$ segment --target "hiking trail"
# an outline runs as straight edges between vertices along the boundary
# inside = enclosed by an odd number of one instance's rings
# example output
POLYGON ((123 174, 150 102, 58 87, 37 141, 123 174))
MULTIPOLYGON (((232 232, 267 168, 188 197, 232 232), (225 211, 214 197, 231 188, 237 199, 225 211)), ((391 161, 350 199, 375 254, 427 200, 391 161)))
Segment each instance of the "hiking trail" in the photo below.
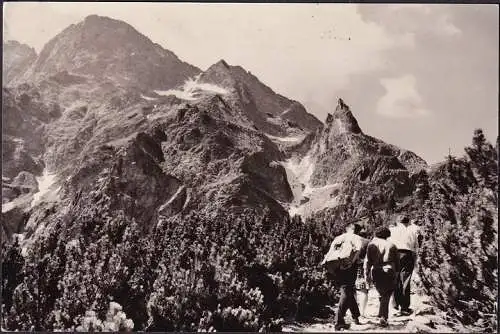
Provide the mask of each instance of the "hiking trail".
MULTIPOLYGON (((440 333, 471 332, 470 328, 466 329, 458 324, 450 322, 446 317, 444 312, 431 305, 430 297, 426 295, 421 287, 418 277, 414 271, 412 278, 412 285, 411 306, 413 313, 408 316, 398 316, 399 312, 390 305, 389 308, 389 326, 385 328, 379 326, 377 317, 379 304, 379 296, 375 288, 371 288, 368 293, 368 301, 365 312, 365 317, 359 317, 360 325, 355 325, 348 310, 345 319, 352 326, 347 330, 341 330, 346 333, 373 332, 416 333, 440 333)), ((283 331, 294 332, 335 332, 333 317, 330 319, 316 319, 316 322, 308 323, 295 323, 289 324, 283 327, 283 331)), ((358 292, 357 300, 360 300, 358 292)))

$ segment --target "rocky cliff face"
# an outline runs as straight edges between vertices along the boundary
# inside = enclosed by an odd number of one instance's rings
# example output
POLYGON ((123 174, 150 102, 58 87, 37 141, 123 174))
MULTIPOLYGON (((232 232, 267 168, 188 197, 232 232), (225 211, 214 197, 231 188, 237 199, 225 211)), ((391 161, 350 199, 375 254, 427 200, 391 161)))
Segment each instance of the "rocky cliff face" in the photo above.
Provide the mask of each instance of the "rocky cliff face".
POLYGON ((156 44, 152 43, 150 39, 141 34, 125 22, 95 15, 90 15, 82 22, 71 25, 47 43, 41 51, 39 55, 25 75, 17 81, 32 81, 65 72, 102 79, 110 79, 119 85, 158 89, 168 89, 182 83, 188 78, 199 73, 199 69, 178 59, 176 55, 156 44))
MULTIPOLYGON (((311 139, 308 152, 303 146, 297 146, 297 153, 291 152, 291 156, 284 165, 296 191, 294 200, 290 207, 290 212, 309 216, 321 211, 337 207, 342 207, 342 203, 354 197, 357 202, 358 215, 365 215, 369 205, 367 197, 373 198, 374 193, 386 194, 395 200, 402 200, 413 191, 414 186, 411 180, 411 176, 428 167, 425 161, 413 153, 393 146, 363 133, 349 106, 340 98, 333 113, 328 114, 324 127, 311 139)), ((375 200, 377 207, 387 202, 388 198, 375 200)))
POLYGON ((403 171, 407 174, 427 167, 425 161, 411 152, 402 150, 363 133, 349 108, 340 98, 335 111, 327 116, 326 124, 317 142, 317 164, 312 175, 312 184, 319 186, 343 180, 349 174, 356 176, 360 182, 375 182, 380 181, 380 177, 389 174, 395 175, 403 171))
POLYGON ((306 112, 305 108, 298 102, 289 99, 276 93, 270 88, 261 82, 252 74, 239 66, 230 66, 223 59, 212 66, 200 76, 199 82, 216 84, 227 89, 237 96, 240 103, 240 107, 259 130, 272 135, 281 136, 290 136, 303 134, 305 132, 313 132, 320 128, 322 124, 319 120, 312 115, 306 112))
POLYGON ((16 41, 8 41, 5 43, 3 43, 3 58, 2 81, 2 86, 8 86, 11 82, 24 73, 37 57, 35 50, 27 45, 20 43, 16 41))
POLYGON ((363 133, 347 105, 342 100, 324 125, 305 110, 300 103, 279 95, 243 68, 220 61, 201 73, 197 68, 181 61, 171 52, 153 43, 126 23, 98 16, 90 16, 83 21, 66 29, 50 41, 18 82, 27 82, 4 90, 5 129, 3 133, 5 190, 10 194, 2 208, 4 218, 16 207, 16 199, 28 194, 27 203, 9 233, 22 231, 25 224, 30 234, 53 220, 70 221, 82 213, 100 205, 113 214, 122 213, 133 219, 145 230, 149 230, 166 218, 194 211, 213 216, 230 211, 237 212, 249 207, 281 217, 289 211, 306 215, 340 205, 345 197, 365 186, 392 187, 399 197, 411 191, 410 174, 425 167, 425 162, 415 155, 384 143, 363 133), (14 186, 13 178, 28 173, 23 186, 28 192, 14 186))

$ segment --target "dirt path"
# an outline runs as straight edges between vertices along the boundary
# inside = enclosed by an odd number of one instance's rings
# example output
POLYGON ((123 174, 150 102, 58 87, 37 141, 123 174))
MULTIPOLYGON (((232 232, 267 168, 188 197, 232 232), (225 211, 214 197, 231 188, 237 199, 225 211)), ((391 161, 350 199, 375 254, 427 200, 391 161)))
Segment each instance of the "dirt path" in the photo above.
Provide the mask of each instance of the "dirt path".
MULTIPOLYGON (((378 324, 378 318, 379 296, 374 287, 369 291, 365 317, 360 317, 361 325, 356 325, 352 323, 352 319, 348 310, 345 321, 351 324, 351 329, 342 331, 346 333, 353 332, 393 332, 398 333, 421 332, 430 333, 434 332, 441 333, 448 333, 463 332, 447 322, 444 313, 439 311, 434 307, 430 303, 429 297, 422 293, 418 283, 418 276, 413 279, 413 287, 416 292, 411 295, 411 307, 414 311, 410 316, 399 316, 397 311, 390 305, 390 315, 388 320, 389 326, 386 328, 381 328, 378 324)), ((301 323, 296 323, 285 326, 282 331, 317 332, 335 332, 333 320, 325 320, 309 324, 301 323)))

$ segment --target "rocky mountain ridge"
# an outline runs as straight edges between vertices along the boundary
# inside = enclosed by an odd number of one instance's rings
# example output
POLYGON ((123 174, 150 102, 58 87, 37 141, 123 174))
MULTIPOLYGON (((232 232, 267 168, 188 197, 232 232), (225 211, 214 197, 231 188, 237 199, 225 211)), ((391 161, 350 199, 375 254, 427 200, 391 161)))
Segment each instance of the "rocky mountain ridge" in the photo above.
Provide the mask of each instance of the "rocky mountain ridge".
MULTIPOLYGON (((296 191, 294 202, 291 207, 291 212, 309 216, 317 212, 335 207, 343 202, 346 198, 359 196, 372 195, 375 190, 388 193, 396 199, 401 200, 412 193, 414 186, 411 180, 412 176, 428 168, 425 161, 412 152, 404 150, 364 134, 349 107, 343 100, 339 99, 336 108, 332 113, 328 114, 324 127, 314 135, 310 141, 309 150, 304 151, 304 147, 285 161, 284 165, 296 191)), ((359 208, 359 215, 366 215, 362 208, 366 203, 359 208)), ((365 198, 359 200, 365 203, 365 198)))
MULTIPOLYGON (((410 174, 426 167, 425 162, 414 154, 384 143, 363 133, 347 105, 341 100, 333 113, 328 116, 325 125, 308 113, 300 103, 279 95, 240 66, 232 66, 221 60, 203 72, 179 60, 173 53, 158 46, 124 22, 93 15, 79 23, 72 25, 48 42, 26 71, 12 82, 26 82, 4 89, 6 95, 20 96, 4 106, 4 111, 17 110, 8 114, 17 117, 35 112, 37 122, 23 140, 42 143, 37 147, 28 147, 26 155, 33 156, 38 167, 30 167, 14 156, 4 156, 17 167, 5 170, 3 175, 12 178, 24 171, 39 177, 49 175, 63 202, 77 203, 81 193, 103 192, 120 203, 113 207, 120 210, 141 205, 145 197, 151 197, 142 208, 130 212, 161 212, 145 218, 139 214, 134 218, 145 219, 144 226, 153 226, 160 218, 193 210, 213 214, 226 210, 239 210, 246 207, 269 209, 280 217, 287 212, 309 214, 336 206, 348 186, 358 180, 370 184, 400 184, 402 196, 412 190, 408 182, 410 174), (160 179, 166 178, 167 197, 157 201, 155 192, 146 193, 142 185, 150 182, 133 172, 138 164, 156 170, 160 179), (115 178, 135 189, 124 198, 122 187, 99 187, 97 180, 115 185, 115 178), (132 154, 128 164, 123 165, 124 152, 146 152, 132 154), (35 101, 40 107, 26 107, 26 101, 35 101), (310 205, 309 213, 297 208, 310 205), (307 170, 295 175, 297 168, 307 170), (117 168, 121 171, 118 175, 112 173, 117 168), (135 80, 122 80, 127 76, 135 80)), ((27 125, 25 118, 21 125, 12 121, 3 138, 5 143, 19 143, 22 135, 15 132, 16 127, 27 125)), ((20 232, 26 222, 17 224, 20 232)))
POLYGON ((199 73, 199 69, 178 59, 176 55, 154 43, 125 22, 91 14, 80 23, 70 25, 45 45, 36 59, 23 74, 14 80, 13 84, 38 81, 57 74, 68 72, 88 78, 94 78, 98 80, 110 79, 117 85, 154 89, 168 89, 180 84, 190 77, 199 73))
POLYGON ((36 51, 32 48, 25 44, 22 44, 16 41, 12 41, 3 42, 3 53, 2 86, 10 85, 8 84, 25 71, 37 57, 36 51))

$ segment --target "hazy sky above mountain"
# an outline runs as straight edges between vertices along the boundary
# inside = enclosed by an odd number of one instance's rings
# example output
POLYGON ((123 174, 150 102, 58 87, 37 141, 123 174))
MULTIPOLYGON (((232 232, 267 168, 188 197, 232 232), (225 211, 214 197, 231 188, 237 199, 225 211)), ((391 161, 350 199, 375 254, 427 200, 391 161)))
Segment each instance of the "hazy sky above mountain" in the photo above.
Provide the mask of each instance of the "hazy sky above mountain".
POLYGON ((462 155, 463 147, 470 143, 474 128, 481 127, 492 142, 498 135, 498 102, 499 24, 498 7, 494 5, 384 5, 322 4, 245 4, 85 3, 4 2, 4 40, 14 39, 32 46, 39 52, 47 41, 68 26, 91 14, 103 15, 126 21, 153 41, 174 52, 183 60, 204 69, 221 59, 249 70, 277 92, 304 103, 308 110, 324 122, 326 113, 334 109, 337 97, 342 97, 351 108, 364 132, 393 144, 412 150, 431 163, 442 160, 450 148, 455 155, 462 155))

